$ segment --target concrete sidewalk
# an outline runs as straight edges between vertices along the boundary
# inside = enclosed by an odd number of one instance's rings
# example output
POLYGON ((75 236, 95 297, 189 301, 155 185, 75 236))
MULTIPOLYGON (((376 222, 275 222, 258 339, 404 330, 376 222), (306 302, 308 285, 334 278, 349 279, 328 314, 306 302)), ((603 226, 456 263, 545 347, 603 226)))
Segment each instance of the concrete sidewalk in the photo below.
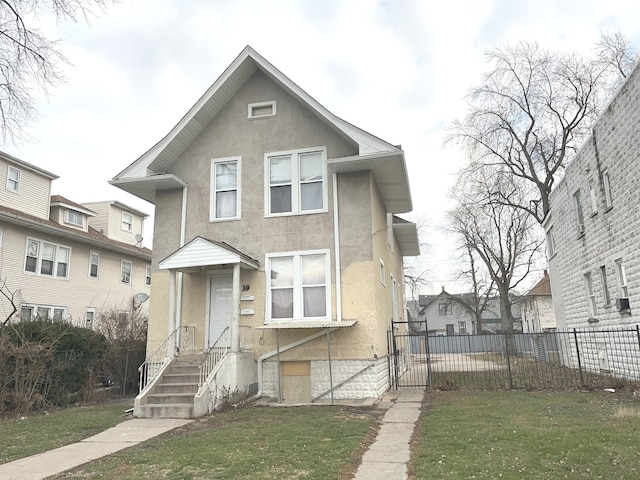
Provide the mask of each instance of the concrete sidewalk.
POLYGON ((397 391, 391 391, 386 394, 380 406, 384 407, 385 402, 393 402, 383 417, 381 427, 374 442, 363 456, 362 462, 355 475, 353 480, 407 480, 407 463, 410 457, 410 442, 416 422, 419 416, 425 391, 424 389, 405 389, 397 391))
POLYGON ((132 446, 161 434, 192 422, 192 420, 160 419, 132 419, 115 426, 85 440, 49 451, 0 465, 0 480, 40 480, 132 446))

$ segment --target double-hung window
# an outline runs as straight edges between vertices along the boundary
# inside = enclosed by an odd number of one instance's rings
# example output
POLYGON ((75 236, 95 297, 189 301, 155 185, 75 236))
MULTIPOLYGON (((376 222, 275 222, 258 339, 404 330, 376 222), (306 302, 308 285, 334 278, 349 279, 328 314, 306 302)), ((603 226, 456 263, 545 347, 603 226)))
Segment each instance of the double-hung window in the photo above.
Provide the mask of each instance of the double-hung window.
POLYGON ((90 253, 89 276, 91 278, 98 278, 99 270, 99 264, 100 256, 98 252, 91 251, 90 253))
POLYGON ((268 293, 269 301, 269 313, 268 320, 275 321, 322 319, 330 318, 330 279, 329 252, 325 250, 272 254, 267 256, 268 293))
POLYGON ((65 210, 64 219, 65 223, 73 225, 80 227, 84 227, 84 215, 81 213, 74 210, 65 210))
POLYGON ((63 246, 42 241, 36 239, 28 238, 25 259, 25 272, 58 278, 68 278, 70 255, 70 248, 63 246))
POLYGON ((628 288, 627 283, 626 272, 624 262, 622 258, 615 260, 617 277, 619 290, 619 295, 623 298, 628 298, 628 288))
POLYGON ((578 231, 579 235, 584 235, 585 229, 584 216, 580 190, 578 190, 573 194, 576 216, 578 224, 578 231))
POLYGON ((10 166, 8 166, 7 175, 6 189, 10 191, 17 192, 19 191, 20 180, 21 174, 20 170, 10 166))
POLYGON ((324 148, 313 148, 283 152, 273 153, 265 155, 265 177, 267 181, 267 186, 265 194, 265 216, 297 214, 327 211, 326 164, 325 160, 326 152, 324 148))
POLYGON ((211 187, 210 210, 210 221, 229 219, 236 219, 240 217, 240 157, 213 159, 211 163, 211 187))
POLYGON ((132 232, 133 226, 133 217, 130 213, 124 212, 122 212, 122 218, 121 216, 122 221, 121 226, 122 230, 129 232, 132 232))
POLYGON ((603 185, 604 189, 605 209, 608 209, 612 207, 612 199, 611 188, 610 175, 608 170, 603 170, 602 175, 603 185))
POLYGON ((587 300, 588 305, 589 315, 592 318, 596 317, 596 300, 593 285, 592 277, 590 271, 584 275, 585 289, 587 300))
POLYGON ((121 263, 121 283, 130 284, 131 282, 132 266, 132 262, 123 260, 121 263))

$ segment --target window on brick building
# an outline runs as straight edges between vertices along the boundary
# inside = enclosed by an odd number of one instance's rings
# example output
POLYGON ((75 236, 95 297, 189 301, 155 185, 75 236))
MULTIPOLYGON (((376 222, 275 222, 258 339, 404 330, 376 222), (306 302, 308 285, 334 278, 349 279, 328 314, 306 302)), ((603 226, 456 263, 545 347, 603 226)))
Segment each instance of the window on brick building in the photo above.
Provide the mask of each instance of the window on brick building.
POLYGON ((612 197, 611 190, 610 175, 608 170, 603 170, 602 175, 604 191, 605 209, 608 209, 612 207, 612 197))
POLYGON ((611 305, 611 301, 606 272, 606 268, 604 265, 600 267, 600 274, 602 286, 605 302, 605 306, 607 306, 611 305))
POLYGON ((593 319, 596 315, 596 300, 593 285, 592 277, 590 271, 584 275, 585 288, 586 292, 589 311, 589 316, 593 319))
POLYGON ((579 235, 584 234, 585 230, 584 215, 580 190, 577 190, 573 195, 577 221, 578 221, 578 231, 579 235))

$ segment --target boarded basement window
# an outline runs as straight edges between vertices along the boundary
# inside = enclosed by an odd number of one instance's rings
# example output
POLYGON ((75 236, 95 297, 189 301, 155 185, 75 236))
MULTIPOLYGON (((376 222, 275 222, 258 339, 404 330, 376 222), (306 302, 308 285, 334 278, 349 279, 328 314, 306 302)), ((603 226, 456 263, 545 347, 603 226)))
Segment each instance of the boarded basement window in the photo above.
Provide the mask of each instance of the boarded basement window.
POLYGON ((275 116, 276 112, 276 104, 275 100, 270 102, 253 103, 248 105, 248 118, 258 118, 271 116, 275 116))

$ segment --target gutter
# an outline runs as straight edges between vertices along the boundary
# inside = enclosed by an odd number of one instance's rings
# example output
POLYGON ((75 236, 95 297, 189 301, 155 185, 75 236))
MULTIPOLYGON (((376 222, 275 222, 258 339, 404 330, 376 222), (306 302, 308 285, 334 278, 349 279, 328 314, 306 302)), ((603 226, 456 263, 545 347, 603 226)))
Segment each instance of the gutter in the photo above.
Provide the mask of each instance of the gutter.
POLYGON ((334 218, 334 244, 335 266, 336 299, 336 316, 337 321, 342 321, 341 289, 341 274, 340 251, 340 241, 339 220, 338 197, 337 174, 334 170, 332 174, 333 180, 333 196, 334 218))

